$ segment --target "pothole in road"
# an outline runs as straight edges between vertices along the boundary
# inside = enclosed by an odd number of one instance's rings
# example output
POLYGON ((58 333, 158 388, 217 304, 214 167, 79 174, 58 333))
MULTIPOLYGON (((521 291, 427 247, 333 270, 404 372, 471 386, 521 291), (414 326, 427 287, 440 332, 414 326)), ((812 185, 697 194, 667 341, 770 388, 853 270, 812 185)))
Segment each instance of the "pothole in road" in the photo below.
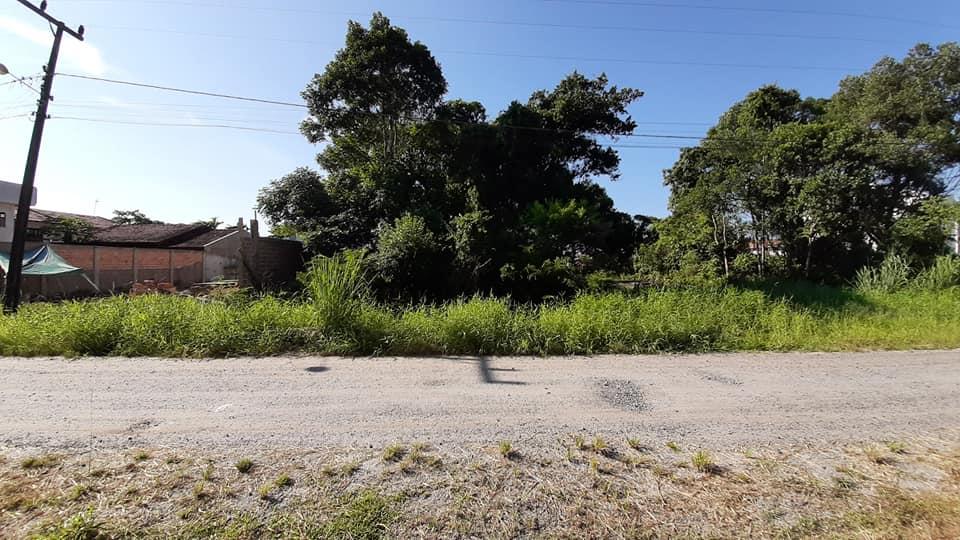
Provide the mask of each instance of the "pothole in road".
POLYGON ((598 395, 604 402, 616 408, 629 411, 640 412, 648 409, 642 389, 632 381, 616 379, 598 379, 595 384, 598 395))
POLYGON ((732 377, 701 370, 696 373, 703 379, 709 381, 727 385, 743 385, 742 381, 732 377))

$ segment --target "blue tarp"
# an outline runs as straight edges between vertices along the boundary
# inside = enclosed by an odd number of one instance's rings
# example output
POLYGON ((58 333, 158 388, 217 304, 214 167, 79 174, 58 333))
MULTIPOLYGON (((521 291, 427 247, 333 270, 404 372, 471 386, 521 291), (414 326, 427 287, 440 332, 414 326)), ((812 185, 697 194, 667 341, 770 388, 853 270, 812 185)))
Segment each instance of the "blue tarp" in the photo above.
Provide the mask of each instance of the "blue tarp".
MULTIPOLYGON (((82 269, 69 264, 48 245, 45 245, 29 250, 24 254, 22 272, 26 276, 55 276, 82 273, 82 269)), ((0 266, 5 274, 8 270, 10 257, 8 253, 0 252, 0 266)))

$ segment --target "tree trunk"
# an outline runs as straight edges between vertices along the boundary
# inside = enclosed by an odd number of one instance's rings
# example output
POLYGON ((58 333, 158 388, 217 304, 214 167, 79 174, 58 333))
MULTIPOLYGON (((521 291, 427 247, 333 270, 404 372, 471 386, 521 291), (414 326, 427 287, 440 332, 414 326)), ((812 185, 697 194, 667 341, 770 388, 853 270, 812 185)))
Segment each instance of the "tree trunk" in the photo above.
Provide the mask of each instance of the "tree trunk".
POLYGON ((814 238, 816 224, 815 222, 811 224, 810 230, 808 236, 808 242, 805 265, 804 274, 807 279, 811 278, 810 277, 810 271, 812 260, 812 242, 814 238))

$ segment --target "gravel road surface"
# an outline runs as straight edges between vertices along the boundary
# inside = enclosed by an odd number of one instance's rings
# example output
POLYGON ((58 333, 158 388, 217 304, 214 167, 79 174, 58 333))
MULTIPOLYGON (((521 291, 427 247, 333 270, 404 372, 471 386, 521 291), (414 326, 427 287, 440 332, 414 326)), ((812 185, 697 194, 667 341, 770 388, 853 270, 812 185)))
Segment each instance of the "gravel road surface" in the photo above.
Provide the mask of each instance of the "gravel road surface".
POLYGON ((449 449, 506 440, 525 445, 549 445, 574 432, 731 448, 744 445, 785 445, 955 433, 960 427, 960 351, 797 354, 750 354, 521 358, 364 358, 294 357, 204 360, 132 359, 0 359, 0 446, 89 449, 143 446, 218 449, 320 447, 379 447, 397 441, 423 441, 449 449))

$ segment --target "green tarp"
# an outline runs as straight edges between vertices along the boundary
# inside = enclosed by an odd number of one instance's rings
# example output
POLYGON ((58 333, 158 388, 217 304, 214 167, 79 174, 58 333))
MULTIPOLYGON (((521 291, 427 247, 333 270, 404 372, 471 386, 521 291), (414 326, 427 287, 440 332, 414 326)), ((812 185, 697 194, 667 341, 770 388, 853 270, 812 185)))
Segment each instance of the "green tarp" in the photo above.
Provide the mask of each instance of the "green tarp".
MULTIPOLYGON (((69 264, 48 245, 45 245, 29 250, 24 254, 22 272, 26 276, 57 276, 71 274, 82 273, 82 269, 69 264)), ((0 265, 5 275, 8 270, 10 257, 8 253, 0 252, 0 265)))

